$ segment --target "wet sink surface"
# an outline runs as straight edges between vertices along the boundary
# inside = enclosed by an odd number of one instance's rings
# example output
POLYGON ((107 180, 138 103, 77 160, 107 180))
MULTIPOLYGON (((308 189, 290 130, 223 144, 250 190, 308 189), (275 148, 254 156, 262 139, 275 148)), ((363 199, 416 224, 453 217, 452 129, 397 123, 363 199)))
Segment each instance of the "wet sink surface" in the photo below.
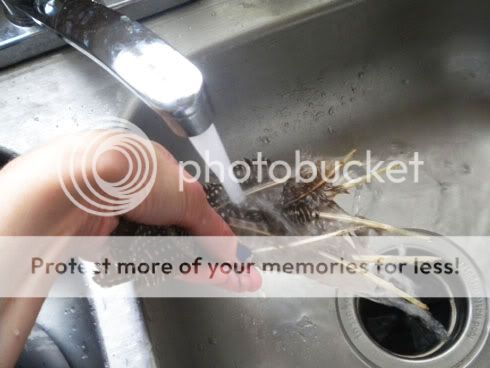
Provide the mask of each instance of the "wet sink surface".
MULTIPOLYGON (((487 177, 490 159, 490 4, 484 1, 391 1, 357 1, 344 8, 322 13, 268 34, 257 34, 255 40, 244 43, 233 43, 202 51, 196 58, 206 77, 217 114, 217 126, 233 159, 254 156, 258 150, 270 158, 292 160, 296 148, 313 155, 339 156, 356 147, 362 156, 367 149, 378 159, 411 159, 416 151, 424 162, 419 183, 373 185, 360 193, 360 204, 349 197, 343 200, 344 208, 397 226, 421 228, 448 235, 490 235, 488 199, 490 188, 487 177)), ((145 300, 144 304, 149 330, 161 366, 244 367, 317 367, 329 362, 328 366, 345 367, 364 366, 346 342, 336 316, 334 300, 145 300)), ((131 118, 145 126, 180 159, 196 158, 195 152, 184 142, 174 140, 163 128, 154 130, 153 115, 144 108, 137 108, 131 118)))
MULTIPOLYGON (((292 160, 294 151, 299 149, 306 154, 337 157, 357 147, 361 160, 367 149, 378 159, 410 159, 416 150, 424 162, 418 184, 374 184, 354 196, 346 196, 341 202, 346 210, 399 226, 420 228, 447 235, 490 235, 489 209, 490 123, 490 3, 484 0, 456 1, 388 0, 344 1, 318 1, 318 10, 268 28, 251 29, 246 35, 202 48, 191 56, 204 73, 217 116, 216 125, 233 160, 254 156, 259 150, 272 159, 292 160)), ((267 367, 365 367, 356 350, 346 341, 334 299, 273 299, 215 300, 143 299, 143 310, 156 358, 160 367, 221 367, 244 368, 267 367)), ((197 155, 188 142, 176 138, 153 113, 141 105, 122 87, 82 56, 66 50, 47 58, 31 69, 21 67, 0 81, 9 91, 0 101, 7 129, 0 133, 0 143, 19 152, 54 135, 81 127, 84 121, 105 114, 123 115, 139 125, 154 139, 166 146, 179 160, 196 159, 197 155)), ((277 14, 285 2, 271 0, 261 4, 272 14, 277 14)), ((471 366, 487 366, 490 349, 483 349, 471 366)), ((240 5, 244 13, 253 11, 254 1, 240 5)), ((430 368, 447 367, 443 362, 431 362, 430 368)), ((169 29, 177 34, 182 29, 169 22, 169 29)), ((226 5, 217 8, 225 14, 226 5)))
MULTIPOLYGON (((402 226, 425 228, 448 235, 486 235, 490 234, 489 211, 481 199, 487 198, 490 187, 485 182, 486 169, 489 165, 489 143, 490 133, 488 100, 490 96, 490 26, 486 20, 490 14, 490 6, 482 2, 461 3, 457 2, 371 2, 366 0, 332 12, 326 12, 277 32, 263 36, 258 34, 257 40, 243 44, 232 44, 206 50, 196 57, 197 63, 204 72, 217 114, 217 124, 232 158, 254 157, 259 150, 269 158, 292 160, 296 148, 307 154, 338 157, 353 148, 358 148, 361 159, 369 149, 377 159, 411 158, 416 150, 424 162, 420 186, 376 186, 378 201, 367 209, 370 216, 402 226), (408 205, 419 208, 411 214, 399 212, 408 205)), ((187 142, 173 139, 146 109, 142 109, 129 116, 149 130, 180 159, 196 158, 196 154, 187 142)))

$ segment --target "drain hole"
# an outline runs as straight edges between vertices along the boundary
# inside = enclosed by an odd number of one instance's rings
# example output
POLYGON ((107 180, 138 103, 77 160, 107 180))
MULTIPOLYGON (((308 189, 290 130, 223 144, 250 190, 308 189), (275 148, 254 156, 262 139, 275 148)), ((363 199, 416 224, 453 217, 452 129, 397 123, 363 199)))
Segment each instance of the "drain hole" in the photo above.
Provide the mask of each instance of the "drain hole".
POLYGON ((359 320, 366 334, 380 347, 393 355, 412 360, 431 357, 441 354, 452 346, 461 335, 468 318, 468 300, 464 298, 426 298, 421 300, 428 305, 433 317, 443 325, 448 332, 448 339, 441 341, 437 334, 424 324, 420 318, 408 314, 395 307, 385 305, 359 297, 356 301, 356 307, 359 320))

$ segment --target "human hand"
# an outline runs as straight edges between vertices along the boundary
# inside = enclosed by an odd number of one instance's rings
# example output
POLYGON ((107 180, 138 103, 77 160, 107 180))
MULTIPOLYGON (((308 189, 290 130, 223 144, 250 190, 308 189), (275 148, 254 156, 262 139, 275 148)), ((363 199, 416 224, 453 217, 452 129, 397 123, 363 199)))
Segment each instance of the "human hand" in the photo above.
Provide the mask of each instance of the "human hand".
MULTIPOLYGON (((57 164, 64 154, 74 147, 87 145, 101 134, 107 134, 107 131, 95 131, 88 134, 79 134, 63 137, 49 144, 29 152, 13 160, 0 171, 0 192, 3 196, 0 208, 0 236, 109 236, 119 224, 119 216, 98 216, 87 212, 74 205, 67 196, 61 185, 57 164)), ((190 234, 197 236, 224 236, 233 237, 233 233, 229 227, 208 203, 202 186, 196 182, 184 182, 183 190, 179 190, 181 183, 179 177, 181 170, 178 163, 168 151, 159 144, 152 142, 156 155, 156 180, 147 197, 137 206, 121 216, 131 221, 151 225, 176 225, 187 229, 190 234)), ((8 299, 0 302, 0 346, 0 354, 5 357, 5 367, 13 365, 28 335, 42 304, 42 299, 37 298, 29 299, 8 299)), ((99 157, 95 166, 98 175, 107 182, 117 182, 126 176, 130 162, 120 151, 108 151, 99 157)), ((216 274, 211 282, 221 287, 236 291, 254 291, 260 287, 261 281, 259 273, 253 267, 250 273, 236 274, 216 274)), ((214 256, 223 261, 236 262, 236 241, 231 240, 228 247, 210 248, 214 256)), ((74 163, 74 176, 82 183, 82 168, 87 170, 89 184, 96 185, 94 177, 87 162, 93 161, 84 157, 74 163)), ((190 282, 202 282, 209 279, 208 275, 198 275, 191 278, 190 282)), ((69 176, 70 172, 62 171, 61 177, 69 176)))

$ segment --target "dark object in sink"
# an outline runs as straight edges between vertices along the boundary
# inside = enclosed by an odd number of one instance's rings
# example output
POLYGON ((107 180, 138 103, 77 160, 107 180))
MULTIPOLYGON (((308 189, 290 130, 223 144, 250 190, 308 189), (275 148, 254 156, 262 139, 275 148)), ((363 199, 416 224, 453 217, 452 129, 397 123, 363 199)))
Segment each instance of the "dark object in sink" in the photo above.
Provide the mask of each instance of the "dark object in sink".
MULTIPOLYGON (((331 182, 330 180, 340 168, 353 158, 355 149, 338 161, 328 160, 326 180, 320 173, 320 162, 316 173, 300 171, 301 178, 316 176, 313 181, 303 182, 297 178, 292 177, 284 183, 276 183, 266 177, 259 182, 253 174, 242 186, 246 195, 246 200, 238 205, 230 201, 222 185, 217 182, 205 184, 205 189, 209 203, 232 228, 237 235, 272 236, 310 236, 338 232, 339 234, 366 235, 370 230, 376 233, 385 232, 401 235, 407 235, 403 230, 355 216, 351 216, 338 205, 335 201, 337 194, 346 193, 357 185, 362 185, 368 176, 361 177, 352 181, 331 182)), ((112 235, 156 236, 163 235, 186 235, 185 231, 174 227, 165 227, 141 225, 123 221, 112 235)), ((240 179, 240 174, 235 170, 235 175, 240 179)))
POLYGON ((0 169, 2 168, 9 162, 17 156, 15 153, 5 148, 1 147, 0 148, 0 169))
POLYGON ((15 367, 18 368, 45 367, 54 368, 69 368, 71 367, 59 347, 47 332, 38 325, 36 323, 26 343, 25 348, 20 357, 15 367))

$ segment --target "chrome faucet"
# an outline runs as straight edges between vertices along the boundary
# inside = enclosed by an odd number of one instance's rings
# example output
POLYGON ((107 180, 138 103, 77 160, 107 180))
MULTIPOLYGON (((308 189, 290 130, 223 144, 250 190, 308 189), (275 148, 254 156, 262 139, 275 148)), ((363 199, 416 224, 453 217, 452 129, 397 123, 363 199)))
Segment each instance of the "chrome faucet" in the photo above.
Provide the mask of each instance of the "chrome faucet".
POLYGON ((203 90, 203 77, 198 68, 154 33, 139 23, 118 12, 91 0, 1 0, 8 18, 19 26, 28 26, 32 23, 42 25, 57 33, 69 44, 103 67, 132 91, 164 120, 176 134, 186 137, 200 135, 212 124, 211 110, 203 90))

